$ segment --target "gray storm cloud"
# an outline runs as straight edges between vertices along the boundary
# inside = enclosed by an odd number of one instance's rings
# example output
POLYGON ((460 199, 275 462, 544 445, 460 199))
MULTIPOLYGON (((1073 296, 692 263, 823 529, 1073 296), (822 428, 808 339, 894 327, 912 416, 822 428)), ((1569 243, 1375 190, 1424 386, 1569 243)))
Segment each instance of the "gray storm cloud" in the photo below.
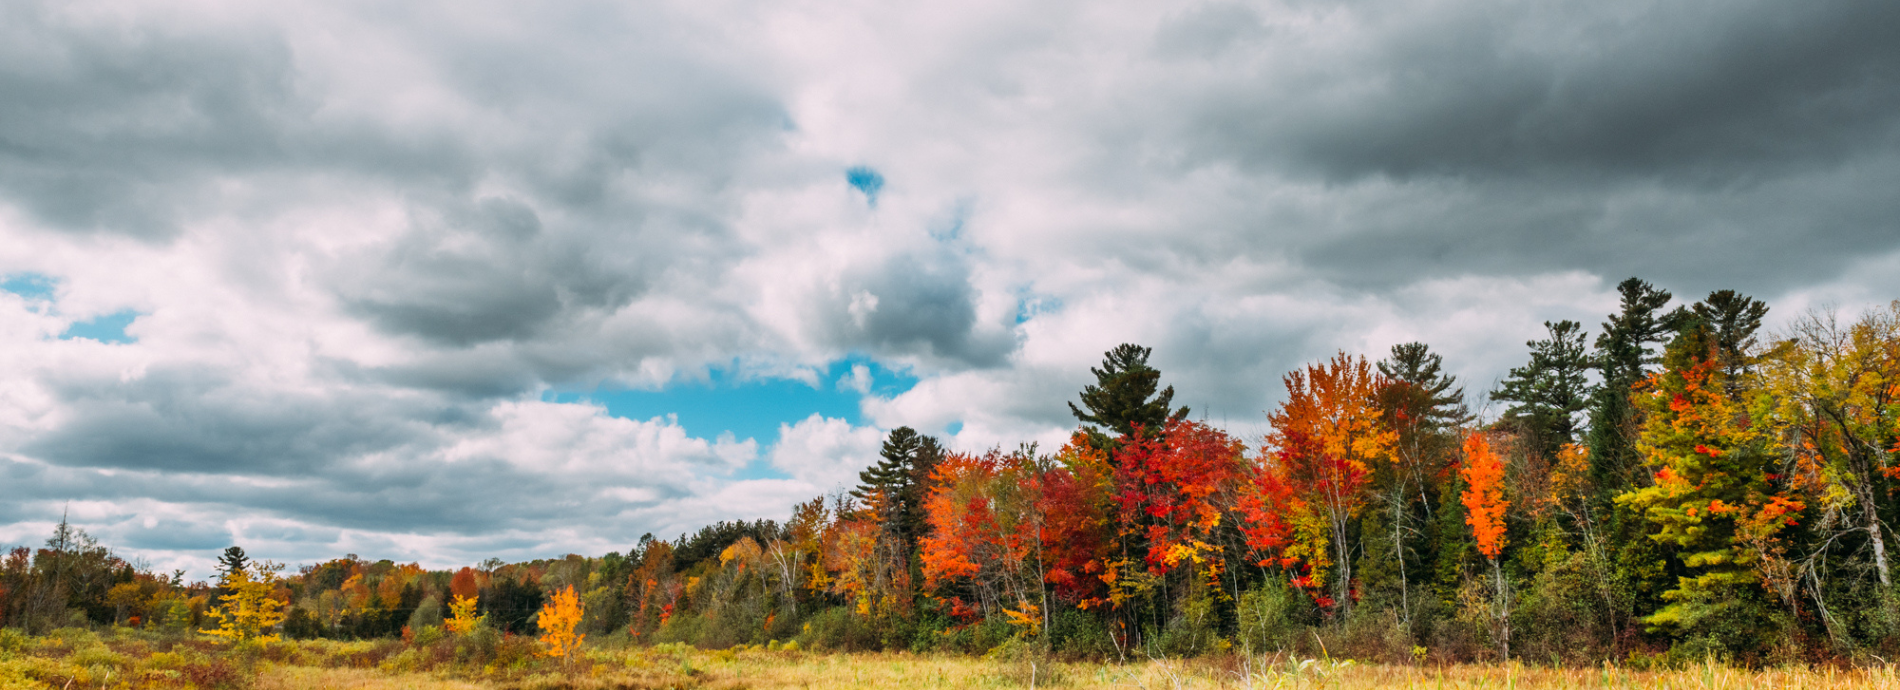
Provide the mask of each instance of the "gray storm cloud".
POLYGON ((160 562, 199 568, 218 541, 244 541, 265 557, 308 560, 371 547, 438 564, 613 548, 722 517, 771 515, 870 461, 879 430, 906 423, 946 434, 959 449, 1063 440, 1071 423, 1064 405, 1106 348, 1147 343, 1182 403, 1249 434, 1278 398, 1280 373, 1340 350, 1377 356, 1396 341, 1429 341, 1475 393, 1512 365, 1544 319, 1602 320, 1617 280, 1639 274, 1687 298, 1734 287, 1779 304, 1860 306, 1900 295, 1900 8, 1871 0, 1825 3, 1616 1, 1557 7, 1475 0, 1434 3, 1249 2, 969 4, 951 8, 566 1, 525 7, 496 3, 193 5, 0 1, 0 274, 58 286, 42 299, 0 298, 0 542, 31 543, 61 513, 160 562), (918 379, 908 392, 866 392, 859 419, 786 418, 784 445, 690 435, 669 419, 622 420, 587 404, 550 402, 552 390, 651 389, 725 369, 806 378, 851 357, 918 379), (84 316, 131 312, 137 337, 117 345, 56 337, 84 316), (874 160, 876 201, 847 177, 874 160))

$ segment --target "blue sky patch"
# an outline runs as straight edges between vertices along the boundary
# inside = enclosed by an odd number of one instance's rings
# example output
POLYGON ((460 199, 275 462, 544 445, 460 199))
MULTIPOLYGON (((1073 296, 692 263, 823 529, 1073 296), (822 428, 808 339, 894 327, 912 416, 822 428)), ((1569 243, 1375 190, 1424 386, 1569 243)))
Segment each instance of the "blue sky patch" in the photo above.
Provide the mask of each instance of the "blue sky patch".
POLYGON ((58 280, 45 275, 34 273, 18 273, 0 277, 0 291, 10 292, 30 300, 51 300, 58 280))
POLYGON ((762 452, 777 441, 779 424, 795 424, 814 413, 847 420, 854 425, 863 425, 859 401, 866 395, 889 397, 906 392, 919 381, 907 372, 893 371, 867 358, 856 356, 831 362, 821 374, 818 388, 796 379, 747 377, 736 372, 737 367, 713 367, 707 380, 676 380, 660 390, 635 390, 601 387, 589 392, 550 391, 542 396, 544 401, 561 403, 590 402, 603 405, 611 416, 642 420, 672 414, 691 436, 711 439, 728 430, 737 440, 756 439, 762 452))
POLYGON ((874 169, 867 166, 854 166, 846 171, 847 182, 853 187, 864 193, 870 206, 875 207, 877 202, 877 197, 885 183, 885 178, 874 169))
POLYGON ((110 344, 129 344, 137 340, 125 334, 125 329, 140 315, 136 312, 127 310, 93 318, 89 320, 73 323, 59 338, 70 339, 82 338, 110 344))
POLYGON ((1059 311, 1062 307, 1062 302, 1058 297, 1030 294, 1024 294, 1018 298, 1017 312, 1015 318, 1015 323, 1019 325, 1023 324, 1042 314, 1059 311))

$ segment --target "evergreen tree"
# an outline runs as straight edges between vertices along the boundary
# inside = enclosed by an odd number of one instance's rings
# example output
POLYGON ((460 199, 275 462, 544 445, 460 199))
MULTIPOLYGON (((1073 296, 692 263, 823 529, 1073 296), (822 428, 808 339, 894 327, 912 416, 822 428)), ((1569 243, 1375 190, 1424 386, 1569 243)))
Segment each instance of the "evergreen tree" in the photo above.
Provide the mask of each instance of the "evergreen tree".
POLYGON ((1545 322, 1550 338, 1526 342, 1531 349, 1531 360, 1526 366, 1511 369, 1507 377, 1492 395, 1494 399, 1518 403, 1505 411, 1504 419, 1530 436, 1533 446, 1546 458, 1554 458, 1563 447, 1575 441, 1577 414, 1587 407, 1592 390, 1586 378, 1591 362, 1584 345, 1584 334, 1577 322, 1565 320, 1554 323, 1545 322))
POLYGON ((218 572, 221 576, 248 568, 249 560, 245 552, 241 547, 233 545, 227 548, 218 559, 219 566, 218 572))
POLYGON ((1392 346, 1390 358, 1377 363, 1378 370, 1390 381, 1408 385, 1415 393, 1416 399, 1409 401, 1408 414, 1416 414, 1424 425, 1439 430, 1459 427, 1471 421, 1471 415, 1465 401, 1464 388, 1456 385, 1456 377, 1442 373, 1442 356, 1431 352, 1425 343, 1413 342, 1392 346))
POLYGON ((1072 402, 1068 404, 1075 417, 1086 425, 1099 425, 1108 431, 1092 426, 1084 427, 1093 446, 1107 451, 1116 445, 1110 435, 1131 436, 1137 426, 1147 433, 1157 433, 1171 420, 1185 419, 1190 410, 1186 407, 1170 410, 1174 389, 1170 386, 1158 392, 1160 372, 1146 364, 1152 349, 1132 344, 1123 344, 1105 353, 1102 368, 1090 368, 1098 383, 1085 387, 1080 396, 1085 412, 1072 402))
POLYGON ((1665 342, 1685 318, 1686 312, 1680 308, 1665 314, 1660 312, 1672 298, 1670 293, 1633 277, 1617 285, 1621 300, 1620 311, 1609 316, 1595 342, 1594 363, 1603 381, 1592 396, 1587 444, 1589 451, 1592 484, 1596 487, 1601 506, 1612 496, 1628 488, 1640 465, 1634 441, 1640 422, 1630 397, 1631 387, 1649 375, 1649 367, 1658 362, 1658 355, 1649 345, 1665 342))
POLYGON ((1728 380, 1734 382, 1751 363, 1750 354, 1757 346, 1756 335, 1768 310, 1766 304, 1731 290, 1720 290, 1711 293, 1706 299, 1692 306, 1693 314, 1710 329, 1728 380))
POLYGON ((881 448, 881 461, 859 473, 861 485, 850 493, 861 501, 875 493, 883 493, 885 514, 879 517, 896 532, 906 546, 906 553, 914 552, 917 539, 923 534, 925 516, 923 506, 931 473, 945 454, 935 437, 919 434, 907 425, 891 431, 881 448))
POLYGON ((1379 395, 1385 423, 1396 435, 1389 462, 1372 464, 1374 492, 1379 498, 1362 515, 1361 535, 1365 542, 1359 566, 1365 596, 1388 598, 1398 605, 1400 620, 1410 631, 1414 616, 1424 598, 1415 590, 1430 579, 1439 541, 1421 537, 1434 529, 1434 516, 1444 509, 1434 501, 1431 489, 1443 480, 1440 472, 1451 462, 1459 443, 1455 430, 1473 421, 1457 379, 1442 372, 1442 359, 1424 344, 1415 342, 1392 346, 1390 357, 1376 365, 1385 380, 1379 395))

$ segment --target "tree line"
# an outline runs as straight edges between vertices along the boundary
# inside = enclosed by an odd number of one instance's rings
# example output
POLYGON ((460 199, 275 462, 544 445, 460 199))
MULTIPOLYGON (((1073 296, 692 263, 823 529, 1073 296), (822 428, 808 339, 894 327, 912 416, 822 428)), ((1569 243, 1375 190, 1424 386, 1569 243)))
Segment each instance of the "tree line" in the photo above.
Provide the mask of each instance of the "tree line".
MULTIPOLYGON (((551 593, 573 591, 582 633, 709 646, 780 643, 836 648, 989 651, 1002 644, 1076 656, 1184 655, 1293 649, 1391 660, 1508 658, 1573 662, 1722 658, 1752 663, 1894 653, 1900 625, 1890 553, 1900 422, 1900 302, 1845 320, 1828 311, 1803 314, 1778 333, 1763 332, 1766 304, 1726 289, 1679 306, 1668 292, 1634 278, 1618 285, 1621 303, 1592 336, 1578 322, 1556 321, 1488 395, 1494 414, 1474 415, 1462 387, 1427 344, 1400 344, 1378 359, 1342 352, 1284 375, 1284 401, 1267 415, 1270 431, 1253 446, 1177 407, 1143 346, 1113 348, 1070 408, 1079 428, 1063 447, 957 452, 908 427, 892 430, 856 488, 800 503, 784 521, 723 522, 670 541, 645 537, 628 552, 437 571, 351 557, 306 567, 275 585, 289 611, 281 630, 292 637, 390 637, 442 626, 450 603, 472 603, 502 632, 528 633, 551 593)), ((31 628, 65 619, 189 627, 214 591, 124 565, 65 524, 44 550, 15 550, 0 571, 0 623, 31 628)))

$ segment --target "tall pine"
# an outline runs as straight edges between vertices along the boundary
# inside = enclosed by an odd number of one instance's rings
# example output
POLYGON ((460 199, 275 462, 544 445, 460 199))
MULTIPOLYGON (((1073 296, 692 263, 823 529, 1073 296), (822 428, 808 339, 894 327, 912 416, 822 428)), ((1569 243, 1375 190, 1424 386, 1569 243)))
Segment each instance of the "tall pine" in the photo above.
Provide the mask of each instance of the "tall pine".
POLYGON ((1530 438, 1533 448, 1546 459, 1555 458, 1564 446, 1575 441, 1578 413, 1586 409, 1593 391, 1586 376, 1592 362, 1584 346, 1584 335, 1578 322, 1565 320, 1554 323, 1545 322, 1549 338, 1526 342, 1531 349, 1531 359, 1525 366, 1512 369, 1491 398, 1516 403, 1505 411, 1504 419, 1530 438))
POLYGON ((1085 430, 1093 446, 1103 450, 1111 450, 1116 446, 1115 437, 1133 435, 1137 427, 1149 434, 1158 434, 1170 420, 1184 419, 1190 411, 1186 406, 1170 410, 1174 390, 1172 385, 1158 391, 1160 372, 1147 364, 1152 348, 1123 343, 1106 353, 1101 368, 1090 368, 1097 380, 1095 384, 1086 386, 1080 396, 1082 407, 1068 403, 1073 415, 1087 426, 1085 430))

